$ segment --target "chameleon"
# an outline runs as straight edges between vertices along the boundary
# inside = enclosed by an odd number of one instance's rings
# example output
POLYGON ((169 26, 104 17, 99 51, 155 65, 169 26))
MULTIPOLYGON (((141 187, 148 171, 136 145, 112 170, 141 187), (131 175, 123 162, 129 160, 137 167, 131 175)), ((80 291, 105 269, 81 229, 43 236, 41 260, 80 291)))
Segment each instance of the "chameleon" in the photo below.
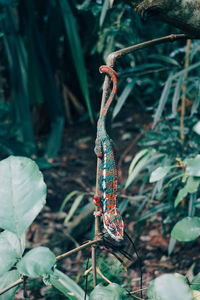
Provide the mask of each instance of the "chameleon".
POLYGON ((97 156, 100 160, 98 172, 97 177, 97 190, 94 196, 94 204, 98 206, 100 209, 97 213, 97 215, 102 215, 102 218, 104 227, 108 233, 115 241, 119 241, 123 239, 124 229, 124 225, 123 220, 119 211, 117 207, 117 194, 118 178, 113 143, 106 131, 106 119, 107 113, 117 91, 117 79, 118 75, 116 71, 109 67, 104 65, 99 68, 100 73, 105 73, 109 76, 111 80, 113 85, 112 90, 109 97, 104 106, 98 120, 97 125, 97 134, 94 151, 97 156))

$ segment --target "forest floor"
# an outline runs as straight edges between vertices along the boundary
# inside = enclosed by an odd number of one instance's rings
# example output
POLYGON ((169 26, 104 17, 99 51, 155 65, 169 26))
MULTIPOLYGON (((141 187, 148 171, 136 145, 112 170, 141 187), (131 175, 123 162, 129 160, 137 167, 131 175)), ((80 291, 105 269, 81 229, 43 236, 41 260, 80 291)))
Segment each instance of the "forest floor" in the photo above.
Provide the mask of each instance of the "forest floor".
MULTIPOLYGON (((48 191, 47 203, 43 210, 31 226, 28 232, 28 247, 32 248, 39 245, 48 246, 57 255, 65 252, 88 240, 93 239, 94 231, 94 223, 92 198, 95 188, 96 164, 96 158, 93 151, 96 129, 88 123, 75 123, 75 124, 67 128, 63 137, 62 148, 58 157, 54 159, 51 168, 43 171, 44 176, 48 191), (86 192, 88 196, 84 197, 77 211, 66 225, 64 221, 73 202, 73 198, 68 202, 63 212, 58 211, 66 196, 73 191, 86 192)), ((162 214, 153 215, 150 218, 138 225, 137 220, 134 215, 134 211, 137 206, 134 201, 127 206, 123 217, 126 224, 126 230, 134 241, 136 249, 140 256, 142 261, 143 287, 145 296, 145 290, 150 280, 164 273, 178 272, 184 275, 189 271, 200 268, 198 261, 199 251, 199 243, 177 243, 173 252, 169 258, 168 254, 169 234, 163 226, 162 219, 162 214)), ((148 124, 151 120, 148 115, 134 113, 128 109, 124 114, 128 117, 116 120, 112 128, 112 136, 117 146, 117 150, 120 163, 119 169, 120 181, 123 182, 127 176, 129 165, 135 154, 139 149, 137 142, 141 136, 141 129, 144 128, 144 121, 148 124)), ((86 268, 87 257, 90 255, 89 248, 59 262, 59 268, 68 275, 73 277, 84 289, 83 278, 83 274, 86 268)), ((129 263, 128 274, 124 271, 122 275, 123 282, 129 286, 132 290, 140 289, 140 268, 135 257, 135 262, 129 263)), ((29 284, 32 291, 29 296, 29 299, 65 299, 64 297, 38 283, 29 284)), ((126 191, 120 201, 124 200, 126 195, 132 196, 137 193, 139 186, 131 186, 130 190, 126 191)), ((102 249, 99 253, 116 262, 116 258, 102 249)), ((24 299, 22 295, 22 291, 19 291, 16 300, 24 299)), ((140 212, 141 215, 145 212, 145 207, 140 212)), ((111 265, 110 275, 112 272, 112 267, 111 265)))

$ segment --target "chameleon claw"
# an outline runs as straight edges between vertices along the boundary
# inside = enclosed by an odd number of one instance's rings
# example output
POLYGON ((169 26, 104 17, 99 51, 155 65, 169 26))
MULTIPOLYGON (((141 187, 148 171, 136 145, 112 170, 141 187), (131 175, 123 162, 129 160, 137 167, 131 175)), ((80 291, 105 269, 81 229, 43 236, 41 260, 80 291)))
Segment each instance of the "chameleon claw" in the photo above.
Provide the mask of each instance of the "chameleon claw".
POLYGON ((93 200, 94 205, 100 207, 101 205, 100 197, 98 195, 94 195, 93 200))
POLYGON ((100 160, 101 159, 103 158, 103 153, 98 153, 97 156, 100 160))
POLYGON ((102 216, 103 212, 102 214, 102 210, 96 212, 94 212, 94 215, 95 217, 102 216))

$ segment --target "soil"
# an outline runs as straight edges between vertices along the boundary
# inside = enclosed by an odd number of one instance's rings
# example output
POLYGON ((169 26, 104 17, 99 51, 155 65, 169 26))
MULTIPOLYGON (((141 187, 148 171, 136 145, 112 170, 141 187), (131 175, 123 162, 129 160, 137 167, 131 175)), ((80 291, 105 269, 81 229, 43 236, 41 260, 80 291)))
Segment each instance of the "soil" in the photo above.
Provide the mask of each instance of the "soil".
MULTIPOLYGON (((47 246, 57 255, 64 253, 88 240, 93 239, 94 231, 94 223, 92 198, 95 188, 96 164, 96 158, 93 150, 96 131, 95 127, 86 122, 78 122, 66 129, 63 139, 62 148, 58 156, 52 162, 52 167, 43 171, 45 181, 48 188, 47 204, 30 228, 27 235, 28 241, 28 249, 40 245, 47 246), (68 215, 74 201, 77 201, 77 194, 69 200, 65 206, 63 211, 59 211, 62 204, 66 196, 73 191, 78 191, 86 194, 75 212, 67 224, 64 221, 68 215)), ((134 215, 135 210, 138 209, 138 203, 133 201, 126 207, 123 215, 126 225, 126 230, 135 243, 135 247, 141 258, 142 262, 143 286, 145 296, 145 289, 150 281, 161 274, 177 272, 185 275, 190 269, 196 274, 200 266, 198 259, 199 253, 199 242, 193 243, 177 243, 170 257, 168 256, 169 232, 163 232, 162 214, 154 215, 141 224, 137 224, 137 219, 134 215)), ((149 126, 144 127, 144 121, 147 126, 151 120, 148 114, 135 113, 127 107, 123 115, 128 116, 125 118, 117 118, 112 128, 112 136, 117 146, 118 157, 123 159, 119 165, 120 182, 123 183, 127 175, 129 165, 135 154, 139 149, 137 142, 141 137, 141 131, 149 126)), ((89 248, 74 255, 70 256, 58 263, 58 267, 69 276, 71 276, 84 287, 83 282, 83 276, 87 259, 90 254, 89 248)), ((123 281, 126 284, 134 291, 140 289, 140 270, 137 258, 135 255, 133 261, 128 260, 129 267, 127 273, 124 271, 122 275, 123 281)), ((59 294, 48 287, 29 283, 28 289, 29 299, 66 299, 59 294), (31 285, 31 293, 29 290, 31 285)), ((128 191, 123 191, 123 197, 119 197, 121 202, 127 195, 132 196, 137 193, 139 186, 132 186, 128 191)), ((105 247, 101 247, 100 255, 104 257, 109 257, 115 264, 116 258, 105 250, 105 247)), ((17 300, 24 299, 21 289, 16 297, 17 300)), ((125 261, 126 260, 117 248, 116 252, 125 261)), ((140 212, 141 216, 145 211, 145 205, 140 212)), ((131 252, 135 253, 133 247, 131 252)))

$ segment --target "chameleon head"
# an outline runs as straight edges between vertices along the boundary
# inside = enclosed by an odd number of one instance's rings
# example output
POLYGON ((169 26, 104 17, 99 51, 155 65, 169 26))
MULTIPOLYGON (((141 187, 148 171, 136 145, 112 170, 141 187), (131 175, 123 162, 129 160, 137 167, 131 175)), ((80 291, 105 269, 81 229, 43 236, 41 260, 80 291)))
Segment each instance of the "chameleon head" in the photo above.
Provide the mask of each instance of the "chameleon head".
POLYGON ((114 240, 119 241, 123 240, 124 228, 124 224, 121 216, 119 212, 115 207, 107 212, 106 211, 103 215, 103 219, 104 227, 108 233, 114 240))

